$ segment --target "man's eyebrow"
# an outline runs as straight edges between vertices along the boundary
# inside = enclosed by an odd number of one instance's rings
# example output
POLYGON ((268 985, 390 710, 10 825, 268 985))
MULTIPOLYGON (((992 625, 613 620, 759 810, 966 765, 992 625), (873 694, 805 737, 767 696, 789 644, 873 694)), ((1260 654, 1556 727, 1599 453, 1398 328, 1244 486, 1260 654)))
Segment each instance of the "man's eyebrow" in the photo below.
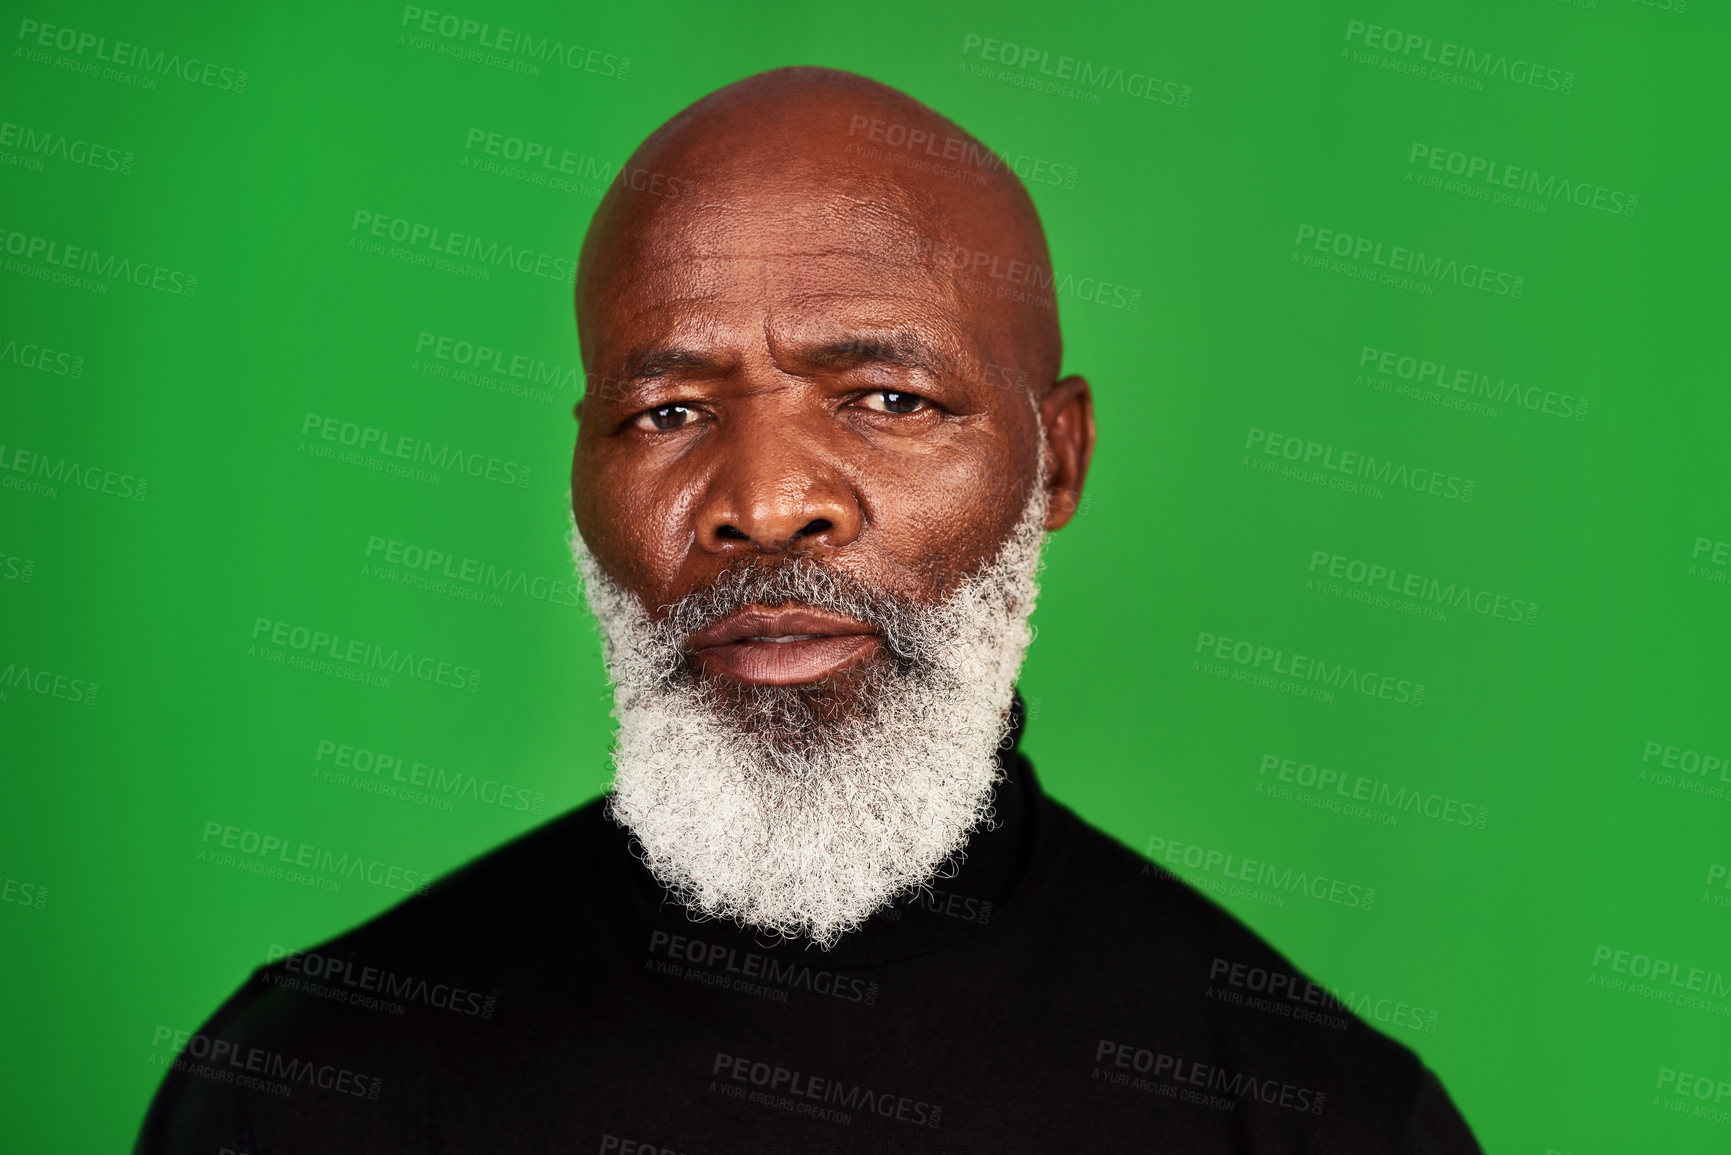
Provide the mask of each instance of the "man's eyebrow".
POLYGON ((810 346, 802 346, 798 351, 799 360, 819 368, 841 370, 868 364, 880 364, 919 370, 934 378, 947 376, 948 359, 934 346, 913 331, 898 330, 887 332, 860 333, 810 346))
MULTIPOLYGON (((949 375, 949 361, 936 347, 916 333, 904 330, 851 334, 797 348, 795 355, 801 363, 820 369, 844 370, 871 363, 920 370, 935 379, 949 375)), ((682 346, 647 345, 629 351, 619 363, 617 380, 626 386, 677 373, 708 374, 726 369, 729 359, 682 346)))
POLYGON ((653 346, 634 349, 626 354, 619 367, 619 379, 626 383, 634 383, 679 372, 706 372, 715 370, 723 364, 720 359, 695 350, 681 347, 653 346))

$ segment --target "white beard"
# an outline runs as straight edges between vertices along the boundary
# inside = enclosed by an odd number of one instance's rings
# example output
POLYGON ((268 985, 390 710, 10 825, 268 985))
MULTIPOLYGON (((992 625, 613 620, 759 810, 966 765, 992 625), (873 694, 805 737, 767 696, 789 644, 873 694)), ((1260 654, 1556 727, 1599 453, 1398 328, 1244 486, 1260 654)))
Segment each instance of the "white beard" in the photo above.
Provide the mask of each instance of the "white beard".
POLYGON ((648 870, 697 916, 725 918, 785 938, 806 938, 827 949, 889 902, 935 878, 959 858, 972 830, 991 823, 993 786, 1003 777, 995 753, 1008 732, 1013 689, 1031 634, 1047 500, 1044 482, 1035 482, 1017 525, 999 552, 939 605, 929 607, 871 589, 808 558, 763 559, 678 602, 659 623, 600 567, 573 526, 571 549, 600 630, 619 723, 609 815, 630 831, 648 870), (753 603, 813 606, 882 627, 890 656, 861 677, 832 686, 720 686, 692 672, 679 647, 693 630, 753 603), (827 693, 840 712, 813 707, 827 693))

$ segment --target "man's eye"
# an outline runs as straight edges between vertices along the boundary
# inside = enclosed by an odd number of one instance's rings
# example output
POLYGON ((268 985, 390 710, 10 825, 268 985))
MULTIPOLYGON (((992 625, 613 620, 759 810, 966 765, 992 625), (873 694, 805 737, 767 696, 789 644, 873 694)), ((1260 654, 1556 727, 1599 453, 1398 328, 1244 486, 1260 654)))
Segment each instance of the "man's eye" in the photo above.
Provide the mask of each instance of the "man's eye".
POLYGON ((861 399, 866 407, 875 411, 900 415, 913 413, 929 403, 920 395, 904 391, 892 390, 878 390, 861 399))
POLYGON ((635 422, 641 428, 651 428, 657 431, 672 431, 685 425, 693 415, 692 411, 685 406, 677 404, 669 404, 654 408, 640 415, 635 422))

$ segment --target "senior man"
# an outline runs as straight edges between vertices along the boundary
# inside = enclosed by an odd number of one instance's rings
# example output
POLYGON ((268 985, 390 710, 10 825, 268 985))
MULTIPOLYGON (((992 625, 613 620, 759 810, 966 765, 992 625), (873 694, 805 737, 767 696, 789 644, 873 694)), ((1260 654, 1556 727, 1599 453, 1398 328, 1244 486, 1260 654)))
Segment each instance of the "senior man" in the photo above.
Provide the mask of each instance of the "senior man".
POLYGON ((1035 208, 1017 178, 963 130, 899 92, 850 74, 801 67, 753 76, 696 102, 644 141, 600 206, 585 241, 576 304, 588 389, 572 467, 575 560, 600 627, 618 723, 613 788, 336 941, 263 967, 184 1047, 144 1126, 143 1151, 589 1151, 631 1153, 894 1151, 1474 1152, 1478 1148, 1438 1083, 1410 1051, 1372 1030, 1219 908, 1046 798, 1017 746, 1024 718, 1014 682, 1027 646, 1041 543, 1076 511, 1095 437, 1087 382, 1063 376, 1051 261, 1035 208))

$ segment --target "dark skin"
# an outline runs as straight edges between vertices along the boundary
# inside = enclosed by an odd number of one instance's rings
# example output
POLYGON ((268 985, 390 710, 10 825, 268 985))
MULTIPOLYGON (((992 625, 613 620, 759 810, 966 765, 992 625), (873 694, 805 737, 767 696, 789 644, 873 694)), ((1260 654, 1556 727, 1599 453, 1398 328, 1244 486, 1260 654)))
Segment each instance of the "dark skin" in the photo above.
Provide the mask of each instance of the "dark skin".
MULTIPOLYGON (((624 171, 643 175, 610 190, 586 239, 576 304, 590 388, 581 403, 572 477, 576 524, 600 564, 653 612, 709 584, 731 566, 799 553, 927 605, 942 599, 1003 546, 1036 480, 1038 438, 1046 440, 1049 531, 1066 526, 1078 506, 1096 434, 1088 385, 1080 376, 1057 377, 1061 351, 1044 238, 1030 200, 1012 174, 987 170, 985 183, 887 164, 860 120, 922 128, 938 141, 967 134, 900 93, 855 76, 816 69, 786 69, 748 79, 701 100, 645 141, 624 171)), ((802 684, 882 657, 869 628, 828 618, 768 614, 730 632, 756 634, 731 646, 690 645, 706 673, 750 683, 802 684), (771 647, 770 634, 802 639, 771 647)))

